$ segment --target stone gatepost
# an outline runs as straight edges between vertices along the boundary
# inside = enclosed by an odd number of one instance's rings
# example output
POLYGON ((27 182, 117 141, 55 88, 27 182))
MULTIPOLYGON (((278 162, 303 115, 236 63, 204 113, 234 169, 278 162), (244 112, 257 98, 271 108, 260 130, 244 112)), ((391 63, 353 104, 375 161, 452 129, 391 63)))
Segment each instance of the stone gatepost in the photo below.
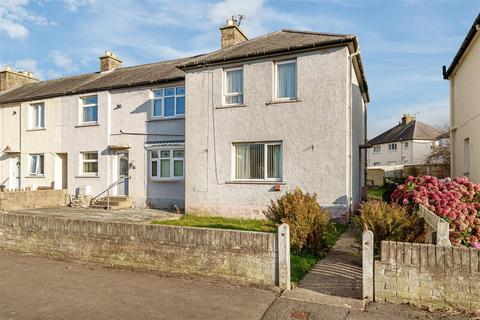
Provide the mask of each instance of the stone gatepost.
POLYGON ((278 227, 278 270, 279 274, 278 278, 279 282, 278 284, 281 289, 289 290, 291 289, 290 276, 290 229, 288 224, 284 223, 278 227))

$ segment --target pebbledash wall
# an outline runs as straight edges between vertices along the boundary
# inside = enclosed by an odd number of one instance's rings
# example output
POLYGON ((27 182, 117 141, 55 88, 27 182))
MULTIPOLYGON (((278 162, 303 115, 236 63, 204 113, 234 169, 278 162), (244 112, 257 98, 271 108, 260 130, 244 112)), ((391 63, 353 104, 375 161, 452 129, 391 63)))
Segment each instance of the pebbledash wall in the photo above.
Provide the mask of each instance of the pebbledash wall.
MULTIPOLYGON (((94 262, 111 266, 124 267, 172 273, 193 274, 227 279, 240 282, 269 286, 277 285, 285 288, 289 286, 289 251, 289 232, 269 233, 170 226, 66 219, 53 217, 34 216, 11 213, 0 213, 0 248, 18 252, 28 252, 50 257, 94 262)), ((279 228, 289 228, 283 225, 279 228)))
POLYGON ((479 263, 479 250, 465 247, 451 247, 425 244, 381 241, 381 260, 375 262, 374 273, 375 301, 383 301, 395 303, 409 303, 437 308, 455 308, 478 311, 480 310, 480 284, 478 280, 480 276, 479 263))

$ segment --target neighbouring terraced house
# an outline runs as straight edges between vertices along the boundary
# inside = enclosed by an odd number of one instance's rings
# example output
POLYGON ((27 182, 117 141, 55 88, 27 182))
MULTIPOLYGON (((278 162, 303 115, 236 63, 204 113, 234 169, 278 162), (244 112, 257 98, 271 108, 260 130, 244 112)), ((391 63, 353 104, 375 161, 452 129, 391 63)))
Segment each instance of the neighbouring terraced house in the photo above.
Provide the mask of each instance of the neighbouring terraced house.
POLYGON ((443 73, 444 79, 450 80, 450 124, 451 158, 451 176, 467 176, 473 181, 480 183, 480 85, 479 77, 480 71, 480 13, 476 18, 461 46, 447 70, 444 65, 443 73))
POLYGON ((47 187, 66 188, 73 194, 79 192, 95 196, 113 185, 111 194, 129 196, 137 207, 148 206, 162 208, 176 205, 190 211, 229 216, 262 217, 262 211, 271 200, 296 187, 318 194, 319 203, 330 209, 333 215, 344 215, 359 203, 365 168, 366 107, 369 97, 356 36, 284 30, 248 40, 233 18, 221 28, 221 49, 206 55, 123 68, 120 59, 108 51, 100 59, 100 72, 40 82, 29 73, 5 70, 0 73, 0 119, 1 131, 0 184, 10 189, 47 187))

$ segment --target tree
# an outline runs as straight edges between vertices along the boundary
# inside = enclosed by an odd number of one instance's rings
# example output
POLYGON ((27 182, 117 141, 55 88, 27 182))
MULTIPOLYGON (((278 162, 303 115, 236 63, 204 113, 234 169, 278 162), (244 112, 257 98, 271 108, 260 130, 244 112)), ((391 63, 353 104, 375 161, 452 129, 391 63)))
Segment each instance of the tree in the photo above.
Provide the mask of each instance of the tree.
POLYGON ((450 155, 450 141, 449 130, 448 126, 443 126, 438 129, 442 132, 437 138, 436 142, 432 148, 431 152, 427 155, 425 160, 427 164, 443 164, 450 165, 451 156, 450 155))

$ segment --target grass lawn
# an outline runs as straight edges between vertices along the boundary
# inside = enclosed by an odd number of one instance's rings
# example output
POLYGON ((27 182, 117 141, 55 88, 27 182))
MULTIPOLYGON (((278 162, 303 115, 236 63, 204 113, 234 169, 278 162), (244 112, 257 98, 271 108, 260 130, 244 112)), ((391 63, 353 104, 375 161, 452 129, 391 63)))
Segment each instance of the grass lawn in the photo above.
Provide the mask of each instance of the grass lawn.
POLYGON ((381 186, 383 187, 368 187, 368 197, 371 198, 375 198, 382 199, 386 191, 387 191, 385 187, 381 186))
MULTIPOLYGON (((201 227, 223 229, 250 231, 271 232, 277 232, 277 227, 266 220, 240 219, 207 216, 185 215, 181 219, 172 220, 152 221, 152 224, 171 225, 178 226, 201 227)), ((326 252, 322 252, 316 255, 311 253, 303 252, 299 253, 291 252, 291 282, 298 283, 303 277, 315 264, 319 259, 325 256, 326 252)), ((340 236, 347 229, 347 225, 333 223, 328 226, 325 235, 325 242, 328 248, 327 250, 333 246, 340 236)))
POLYGON ((207 216, 185 215, 179 219, 173 220, 152 221, 152 224, 157 224, 179 226, 200 227, 221 229, 225 229, 249 231, 270 232, 277 232, 277 227, 266 220, 240 219, 207 216))

